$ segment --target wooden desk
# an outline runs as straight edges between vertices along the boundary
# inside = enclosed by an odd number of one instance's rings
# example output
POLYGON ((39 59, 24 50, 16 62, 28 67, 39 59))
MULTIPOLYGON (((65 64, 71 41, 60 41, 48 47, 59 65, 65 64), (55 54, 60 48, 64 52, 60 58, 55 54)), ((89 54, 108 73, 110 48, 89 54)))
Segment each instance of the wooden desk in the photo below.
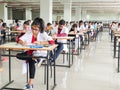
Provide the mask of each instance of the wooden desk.
POLYGON ((113 30, 114 34, 120 34, 120 32, 115 30, 114 32, 113 30))
POLYGON ((16 31, 6 31, 6 33, 10 33, 6 36, 8 36, 8 43, 10 38, 10 37, 12 38, 10 39, 15 38, 20 34, 22 33, 26 33, 22 30, 18 30, 16 31))
POLYGON ((7 31, 7 33, 26 33, 21 30, 18 30, 16 31, 7 31))
MULTIPOLYGON (((70 69, 71 65, 71 61, 70 54, 71 56, 70 49, 70 43, 72 39, 73 41, 74 37, 52 37, 53 39, 62 40, 70 40, 69 43, 62 43, 64 44, 68 44, 69 46, 69 52, 68 50, 69 54, 68 52, 69 56, 69 60, 67 61, 69 61, 69 65, 68 66, 64 65, 56 65, 56 66, 69 67, 70 69)), ((73 63, 73 51, 72 53, 72 65, 73 63)), ((73 48, 73 43, 72 45, 72 50, 73 48)))
POLYGON ((67 34, 69 35, 83 35, 83 32, 77 33, 76 33, 73 31, 72 31, 67 34))
MULTIPOLYGON (((46 51, 47 51, 47 56, 43 58, 46 58, 47 60, 47 81, 46 90, 49 90, 49 63, 50 65, 49 57, 50 51, 56 48, 57 46, 58 45, 53 45, 48 47, 38 48, 31 48, 27 46, 17 45, 19 44, 13 43, 5 43, 7 44, 0 45, 0 48, 3 49, 9 49, 9 56, 8 54, 9 58, 9 82, 1 88, 0 89, 0 90, 4 89, 17 90, 23 90, 25 89, 11 88, 6 88, 8 85, 14 82, 15 81, 11 79, 11 58, 12 54, 11 56, 11 50, 42 50, 43 52, 43 50, 46 51)), ((55 88, 56 84, 56 75, 55 64, 55 60, 54 62, 54 81, 53 90, 55 88)))

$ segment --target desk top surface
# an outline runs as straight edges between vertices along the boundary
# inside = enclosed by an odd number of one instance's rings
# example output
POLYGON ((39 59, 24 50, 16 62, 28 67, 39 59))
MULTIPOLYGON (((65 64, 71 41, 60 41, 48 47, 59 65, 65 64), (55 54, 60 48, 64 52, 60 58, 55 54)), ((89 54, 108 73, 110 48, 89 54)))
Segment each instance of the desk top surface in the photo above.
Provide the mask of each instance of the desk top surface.
POLYGON ((55 39, 64 40, 62 39, 71 40, 75 38, 76 37, 53 37, 51 38, 55 39))
POLYGON ((18 30, 16 31, 5 31, 8 33, 26 33, 22 31, 24 30, 18 30))
POLYGON ((114 33, 115 34, 120 34, 120 32, 115 30, 114 33))
POLYGON ((4 34, 0 34, 0 37, 4 36, 4 34))
POLYGON ((83 32, 77 33, 76 33, 73 31, 72 31, 67 34, 69 35, 83 35, 83 32))
POLYGON ((120 39, 118 39, 118 42, 120 42, 120 39))
POLYGON ((8 43, 0 45, 0 48, 4 49, 8 49, 19 50, 37 50, 50 51, 57 47, 59 45, 54 44, 56 45, 51 45, 47 47, 48 46, 41 48, 30 48, 29 44, 28 46, 23 46, 19 44, 18 44, 15 42, 11 42, 9 43, 8 43))
POLYGON ((120 34, 115 34, 116 37, 119 37, 120 35, 120 34))

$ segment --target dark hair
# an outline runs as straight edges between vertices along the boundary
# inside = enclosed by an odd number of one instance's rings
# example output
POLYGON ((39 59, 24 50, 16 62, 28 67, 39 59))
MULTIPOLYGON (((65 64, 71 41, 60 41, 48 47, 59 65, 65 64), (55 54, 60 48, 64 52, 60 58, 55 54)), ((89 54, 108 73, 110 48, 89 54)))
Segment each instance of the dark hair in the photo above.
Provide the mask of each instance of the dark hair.
POLYGON ((76 27, 77 29, 77 24, 73 24, 72 27, 73 28, 75 28, 76 27))
POLYGON ((47 26, 52 25, 51 23, 47 23, 47 26))
POLYGON ((43 33, 45 29, 45 27, 44 20, 42 18, 36 17, 38 18, 35 18, 31 25, 31 26, 35 25, 39 27, 40 32, 43 33))
POLYGON ((59 25, 65 25, 65 19, 64 21, 63 19, 59 21, 59 25))
POLYGON ((7 25, 8 24, 4 23, 3 22, 2 27, 7 27, 7 25))
POLYGON ((118 23, 118 26, 120 26, 120 23, 118 23))
POLYGON ((27 21, 26 20, 23 24, 29 25, 29 22, 27 21))
POLYGON ((15 23, 18 23, 20 21, 17 19, 15 19, 15 23))
POLYGON ((58 25, 58 21, 55 21, 55 24, 58 25))
POLYGON ((79 24, 84 22, 81 20, 80 19, 79 24))

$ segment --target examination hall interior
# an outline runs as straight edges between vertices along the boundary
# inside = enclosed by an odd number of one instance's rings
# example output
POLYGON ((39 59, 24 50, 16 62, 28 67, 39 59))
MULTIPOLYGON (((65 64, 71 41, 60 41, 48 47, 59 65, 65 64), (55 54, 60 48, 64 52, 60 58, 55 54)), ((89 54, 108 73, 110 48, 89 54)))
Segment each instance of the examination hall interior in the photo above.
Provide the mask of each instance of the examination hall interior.
MULTIPOLYGON (((53 30, 57 21, 59 23, 60 20, 65 20, 68 31, 68 38, 69 36, 69 32, 73 24, 77 25, 76 29, 78 30, 79 22, 82 21, 83 22, 83 26, 85 30, 82 31, 82 40, 80 36, 78 40, 80 44, 77 49, 77 53, 74 53, 75 41, 73 39, 74 44, 67 40, 68 44, 69 42, 71 43, 67 45, 68 51, 70 46, 70 51, 65 52, 61 52, 59 56, 56 61, 55 71, 55 78, 54 76, 54 65, 49 65, 49 83, 48 87, 44 82, 46 79, 45 72, 46 72, 44 63, 39 68, 36 64, 36 73, 34 83, 34 90, 52 90, 54 82, 54 77, 55 79, 55 85, 54 90, 120 90, 120 77, 118 69, 118 63, 119 59, 118 54, 119 37, 117 38, 116 43, 116 50, 115 52, 114 41, 115 34, 116 30, 118 35, 120 31, 120 9, 119 11, 120 4, 120 0, 63 0, 9 0, 0 0, 0 21, 3 20, 2 24, 6 22, 7 30, 10 32, 6 34, 5 42, 0 42, 0 46, 7 43, 16 42, 16 36, 12 40, 11 34, 15 25, 15 20, 18 20, 20 26, 22 26, 25 21, 30 20, 31 24, 37 16, 43 19, 45 23, 45 28, 49 22, 53 30), (116 57, 113 56, 116 51, 116 57), (69 60, 70 60, 71 64, 69 67, 69 60), (73 56, 73 61, 71 60, 73 56), (51 73, 53 74, 51 78, 51 73), (79 50, 79 54, 77 54, 78 52, 79 50), (9 37, 10 35, 10 41, 9 37), (72 45, 73 44, 73 48, 72 45), (52 71, 51 70, 52 67, 52 71)), ((9 50, 4 48, 4 50, 0 47, 0 90, 18 90, 23 90, 21 89, 27 90, 25 86, 27 82, 27 75, 26 70, 29 69, 24 66, 26 64, 19 60, 15 57, 11 57, 11 73, 9 70, 9 56, 1 56, 3 54, 9 54, 9 50), (10 80, 9 76, 14 81, 8 85, 6 85, 10 80), (15 89, 9 89, 13 87, 15 89)), ((16 54, 19 52, 12 51, 12 54, 16 54)), ((1 31, 1 21, 0 23, 0 33, 1 31)), ((77 38, 77 33, 76 36, 73 38, 77 38)), ((2 41, 2 38, 0 38, 0 41, 2 41)), ((81 35, 80 32, 78 35, 81 35)))

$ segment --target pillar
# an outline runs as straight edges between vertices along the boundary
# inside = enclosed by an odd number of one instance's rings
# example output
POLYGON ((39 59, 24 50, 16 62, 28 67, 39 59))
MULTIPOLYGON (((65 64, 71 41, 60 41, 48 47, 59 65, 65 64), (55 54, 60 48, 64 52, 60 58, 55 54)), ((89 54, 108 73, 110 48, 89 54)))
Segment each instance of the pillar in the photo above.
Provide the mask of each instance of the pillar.
POLYGON ((77 21, 81 20, 81 15, 82 17, 81 12, 81 8, 77 7, 75 9, 75 20, 77 21))
POLYGON ((0 3, 0 18, 4 20, 5 23, 8 19, 8 10, 7 3, 0 3))
POLYGON ((53 0, 40 0, 40 16, 45 22, 45 24, 49 22, 52 23, 52 14, 53 4, 53 0))
POLYGON ((64 20, 70 22, 71 20, 71 14, 72 10, 71 7, 71 3, 65 3, 64 6, 64 20))
POLYGON ((26 8, 25 11, 25 16, 26 20, 32 20, 32 15, 31 8, 26 8))

